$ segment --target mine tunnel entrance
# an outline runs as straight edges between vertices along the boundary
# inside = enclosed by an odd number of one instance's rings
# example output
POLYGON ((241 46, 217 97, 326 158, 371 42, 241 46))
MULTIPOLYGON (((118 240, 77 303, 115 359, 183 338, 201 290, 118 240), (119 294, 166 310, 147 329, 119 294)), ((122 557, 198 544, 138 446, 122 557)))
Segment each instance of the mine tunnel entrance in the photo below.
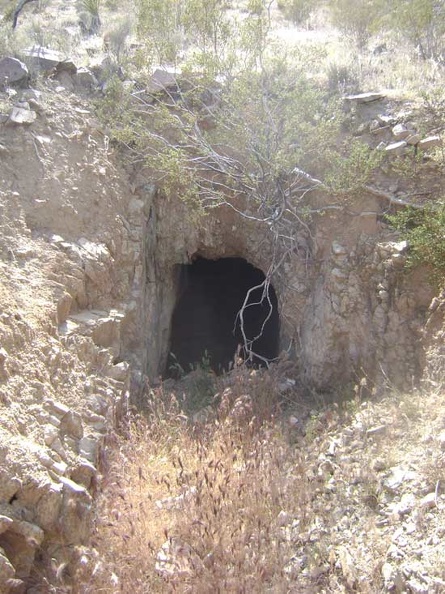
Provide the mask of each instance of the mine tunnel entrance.
POLYGON ((267 292, 263 285, 251 291, 244 307, 244 303, 249 290, 265 283, 264 273, 241 258, 226 258, 215 260, 209 260, 199 257, 190 265, 181 265, 179 272, 179 288, 177 304, 173 314, 172 323, 169 361, 166 375, 173 375, 178 363, 182 369, 187 372, 197 363, 201 363, 207 352, 212 369, 218 373, 228 369, 237 352, 245 359, 249 358, 249 353, 245 351, 242 327, 252 353, 249 359, 256 365, 262 365, 278 356, 279 346, 279 319, 277 298, 271 283, 267 292))

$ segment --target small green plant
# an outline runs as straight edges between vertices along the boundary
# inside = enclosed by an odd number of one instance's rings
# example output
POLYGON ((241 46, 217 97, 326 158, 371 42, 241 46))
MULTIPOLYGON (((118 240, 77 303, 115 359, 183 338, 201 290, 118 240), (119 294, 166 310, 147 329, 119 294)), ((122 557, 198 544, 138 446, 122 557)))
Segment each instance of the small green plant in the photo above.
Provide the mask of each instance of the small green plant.
POLYGON ((311 14, 319 4, 319 0, 278 0, 278 7, 283 13, 286 19, 290 20, 295 24, 302 24, 308 21, 311 14))
POLYGON ((408 266, 425 265, 430 266, 432 281, 439 287, 443 286, 445 279, 445 202, 440 201, 434 204, 429 204, 420 209, 411 207, 403 210, 394 215, 387 216, 390 222, 408 240, 410 247, 408 266))
POLYGON ((331 62, 327 68, 327 83, 329 91, 335 94, 344 94, 348 91, 352 91, 358 88, 358 78, 351 64, 347 64, 335 62, 331 62))
POLYGON ((99 13, 101 6, 101 0, 81 0, 79 7, 79 19, 81 28, 86 35, 93 35, 98 33, 101 25, 101 21, 99 13))
POLYGON ((180 403, 183 410, 187 415, 192 415, 201 410, 214 403, 215 385, 215 381, 216 377, 212 369, 210 356, 206 349, 200 361, 194 364, 190 364, 190 368, 187 370, 181 365, 174 353, 170 353, 170 362, 169 369, 171 376, 175 378, 181 382, 182 390, 183 394, 180 403))
POLYGON ((445 118, 445 95, 442 85, 426 91, 424 89, 421 94, 423 105, 423 109, 429 125, 442 126, 445 118))
POLYGON ((346 154, 342 155, 338 152, 331 154, 330 171, 327 175, 326 182, 333 191, 339 194, 349 194, 359 191, 369 180, 372 174, 381 163, 383 159, 383 155, 381 151, 373 150, 369 148, 370 147, 357 139, 348 145, 346 154))

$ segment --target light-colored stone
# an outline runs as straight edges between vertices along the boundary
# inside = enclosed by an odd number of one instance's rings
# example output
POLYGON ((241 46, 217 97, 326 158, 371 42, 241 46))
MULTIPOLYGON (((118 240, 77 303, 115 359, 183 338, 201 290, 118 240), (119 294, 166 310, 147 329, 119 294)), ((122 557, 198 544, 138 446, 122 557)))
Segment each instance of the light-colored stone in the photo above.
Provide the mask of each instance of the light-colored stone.
POLYGON ((34 111, 20 107, 14 106, 9 116, 9 122, 16 124, 23 124, 28 125, 34 123, 38 115, 34 111))
POLYGON ((391 471, 390 475, 384 482, 384 487, 388 490, 392 492, 397 492, 400 487, 405 483, 416 480, 418 478, 418 474, 416 472, 399 467, 394 467, 391 471))
POLYGON ((0 592, 7 592, 10 590, 6 590, 6 582, 11 579, 15 576, 15 570, 13 566, 7 557, 4 550, 0 546, 0 592))
POLYGON ((39 546, 42 542, 44 537, 44 531, 38 526, 29 522, 21 520, 14 520, 11 529, 12 533, 18 534, 24 537, 28 543, 35 547, 39 546))
POLYGON ((405 149, 408 145, 406 141, 405 140, 401 140, 390 144, 385 147, 385 151, 387 154, 396 155, 403 154, 405 149))
POLYGON ((412 132, 403 124, 398 124, 392 128, 392 133, 394 137, 398 140, 405 140, 408 136, 412 135, 412 132))
POLYGON ((287 526, 287 525, 291 524, 293 519, 291 515, 287 512, 283 510, 281 510, 278 515, 277 518, 277 525, 281 527, 287 526))
POLYGON ((45 444, 49 447, 51 447, 51 446, 55 440, 55 439, 59 437, 59 430, 51 424, 48 424, 44 426, 44 440, 45 444))
POLYGON ((120 327, 119 322, 115 319, 110 317, 98 321, 92 333, 92 338, 95 344, 99 346, 109 348, 115 346, 119 343, 120 333, 120 327))
POLYGON ((9 57, 5 57, 0 60, 0 85, 4 86, 12 84, 21 83, 27 80, 29 75, 27 66, 22 62, 15 58, 9 57))
POLYGON ((385 562, 382 567, 381 571, 384 582, 385 587, 387 591, 400 593, 404 590, 405 581, 400 571, 391 564, 392 563, 385 562))
POLYGON ((121 362, 108 368, 107 372, 108 376, 116 380, 120 381, 124 381, 127 379, 129 370, 129 364, 126 362, 121 362))
POLYGON ((89 436, 85 436, 80 440, 79 445, 79 451, 81 455, 94 465, 96 464, 98 449, 98 443, 97 439, 89 436))
POLYGON ((0 503, 3 502, 8 501, 19 491, 22 486, 22 483, 20 479, 16 477, 8 475, 3 469, 0 469, 0 503))
POLYGON ((376 92, 368 92, 359 94, 346 96, 345 99, 349 101, 354 102, 361 104, 362 103, 369 103, 375 101, 381 100, 386 97, 384 93, 376 92))
POLYGON ((71 479, 75 482, 81 485, 87 489, 91 488, 92 482, 97 478, 97 471, 94 465, 86 460, 80 460, 71 471, 71 479))
POLYGON ((23 52, 27 57, 28 61, 34 65, 44 70, 49 70, 56 67, 60 62, 63 62, 63 56, 60 52, 41 46, 35 46, 29 49, 28 49, 23 52))
POLYGON ((61 479, 60 480, 64 488, 64 489, 76 494, 82 494, 86 493, 85 488, 74 481, 66 477, 61 477, 61 479))
POLYGON ((73 298, 69 293, 65 292, 62 296, 57 303, 57 318, 58 324, 65 323, 70 313, 71 309, 73 305, 73 298))
POLYGON ((44 402, 45 408, 52 414, 60 419, 70 411, 69 407, 62 403, 49 399, 44 402))
POLYGON ((178 538, 171 538, 163 544, 156 557, 155 569, 161 575, 167 577, 186 577, 191 575, 197 571, 202 567, 202 561, 188 544, 178 538))
POLYGON ((424 150, 443 145, 440 136, 434 135, 425 138, 419 141, 418 145, 417 145, 419 149, 424 150))
POLYGON ((367 436, 369 437, 373 436, 384 435, 386 432, 386 425, 381 425, 370 428, 366 432, 367 436))
POLYGON ((60 430, 61 434, 65 434, 73 438, 78 440, 82 439, 84 431, 83 430, 83 424, 81 415, 79 413, 70 410, 65 414, 61 420, 60 426, 60 430))
POLYGON ((51 445, 51 449, 58 454, 62 460, 66 462, 67 460, 67 454, 65 449, 59 437, 56 437, 53 441, 51 445))
POLYGON ((424 509, 432 509, 437 506, 437 497, 435 492, 431 492, 424 497, 420 500, 420 507, 424 509))
POLYGON ((415 508, 416 502, 416 498, 414 494, 410 493, 406 493, 401 496, 401 501, 395 506, 394 511, 398 514, 403 516, 408 514, 415 508))
POLYGON ((59 483, 50 482, 42 487, 42 493, 36 505, 35 511, 36 515, 36 520, 40 527, 47 531, 52 531, 56 529, 59 520, 62 501, 62 492, 63 486, 59 483))
POLYGON ((179 73, 173 70, 157 68, 153 73, 147 85, 147 93, 155 93, 160 91, 171 90, 177 87, 177 77, 179 73))
POLYGON ((419 134, 415 133, 406 137, 405 139, 408 144, 414 146, 418 144, 421 140, 421 136, 419 134))
POLYGON ((345 546, 341 546, 338 551, 338 555, 341 569, 344 577, 348 586, 351 590, 355 589, 357 581, 357 572, 356 565, 351 555, 348 550, 345 546))
POLYGON ((6 531, 10 528, 13 522, 13 520, 9 517, 4 515, 0 515, 0 534, 1 534, 6 531))

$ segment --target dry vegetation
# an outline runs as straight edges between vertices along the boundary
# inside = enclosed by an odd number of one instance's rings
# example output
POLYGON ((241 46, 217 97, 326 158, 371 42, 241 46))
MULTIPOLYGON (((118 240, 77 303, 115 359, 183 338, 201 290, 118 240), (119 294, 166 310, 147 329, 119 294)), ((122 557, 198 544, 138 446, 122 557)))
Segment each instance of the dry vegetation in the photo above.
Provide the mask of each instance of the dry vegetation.
POLYGON ((442 592, 445 585, 441 517, 445 503, 442 493, 445 477, 443 449, 445 420, 441 390, 401 395, 388 390, 387 396, 364 398, 369 392, 364 379, 351 394, 337 395, 337 403, 312 405, 297 395, 295 388, 285 394, 283 364, 270 372, 239 368, 218 381, 215 405, 190 418, 183 415, 181 384, 147 390, 147 413, 133 418, 116 439, 103 476, 94 541, 99 557, 92 573, 78 575, 79 592, 167 592, 220 593, 351 592, 402 591, 399 584, 423 584, 418 592, 442 592))

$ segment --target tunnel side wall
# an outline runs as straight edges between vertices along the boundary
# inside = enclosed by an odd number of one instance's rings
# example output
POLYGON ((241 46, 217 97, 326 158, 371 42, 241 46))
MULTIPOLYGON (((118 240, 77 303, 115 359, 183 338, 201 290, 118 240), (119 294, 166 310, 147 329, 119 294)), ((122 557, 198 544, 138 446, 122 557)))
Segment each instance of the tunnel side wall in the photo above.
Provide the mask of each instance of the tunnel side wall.
MULTIPOLYGON (((419 335, 425 311, 432 297, 430 289, 418 292, 419 278, 414 280, 405 270, 406 246, 384 226, 378 223, 380 206, 372 196, 356 202, 354 217, 342 211, 331 211, 323 216, 314 216, 308 229, 301 228, 301 242, 283 256, 281 264, 271 277, 277 295, 280 314, 280 343, 293 357, 306 384, 322 391, 330 391, 339 385, 365 375, 377 381, 390 380, 399 386, 409 382, 420 373, 419 335)), ((178 295, 177 265, 190 264, 195 256, 211 259, 238 257, 244 259, 267 274, 273 261, 274 247, 272 231, 266 224, 244 219, 228 207, 213 209, 201 219, 179 199, 166 197, 160 192, 140 196, 146 203, 145 211, 150 213, 143 227, 143 249, 145 254, 141 297, 138 306, 138 325, 141 365, 151 378, 164 372, 170 347, 171 322, 178 295)), ((317 197, 317 208, 323 205, 323 198, 317 197)))

